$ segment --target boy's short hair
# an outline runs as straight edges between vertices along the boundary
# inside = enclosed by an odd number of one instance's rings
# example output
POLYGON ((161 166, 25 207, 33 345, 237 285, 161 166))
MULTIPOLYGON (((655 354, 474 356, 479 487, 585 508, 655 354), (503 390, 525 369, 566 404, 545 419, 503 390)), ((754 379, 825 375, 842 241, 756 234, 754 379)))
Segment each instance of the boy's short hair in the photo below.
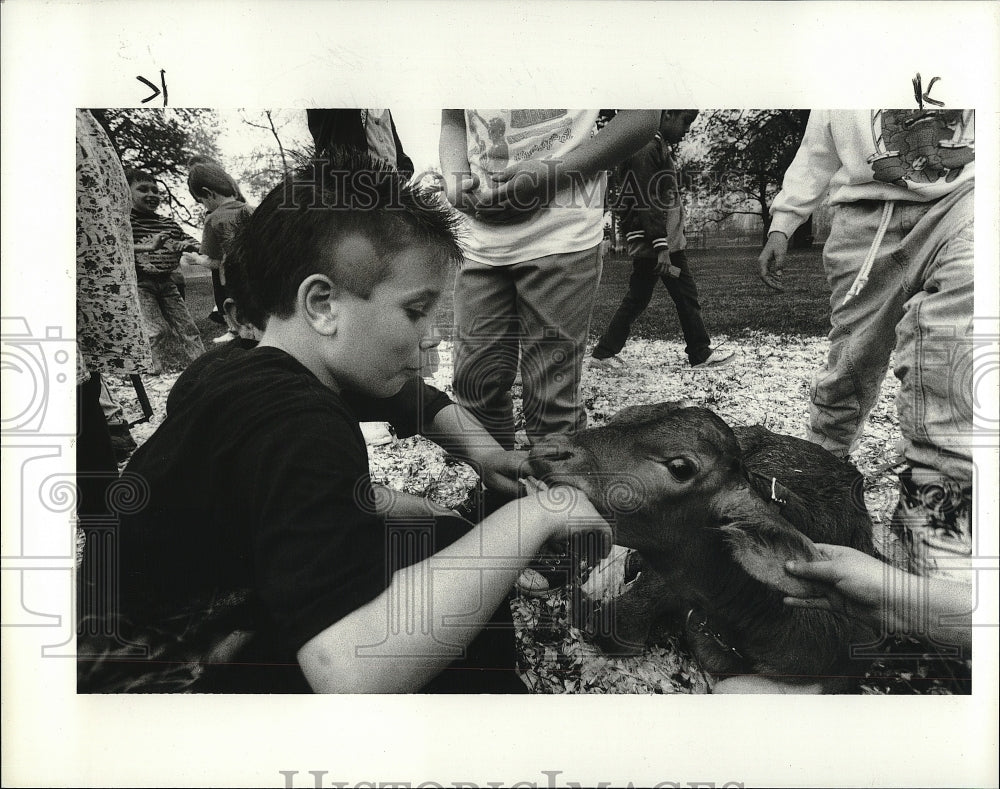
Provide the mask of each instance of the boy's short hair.
POLYGON ((191 195, 197 199, 203 189, 208 189, 219 195, 241 199, 239 187, 234 180, 217 161, 205 156, 195 156, 188 160, 188 174, 187 183, 191 195))
POLYGON ((144 170, 134 168, 126 170, 126 177, 128 185, 131 186, 136 183, 143 183, 147 182, 156 184, 156 180, 152 174, 144 170))
POLYGON ((391 261, 399 252, 417 243, 439 247, 441 265, 462 261, 462 254, 456 238, 459 217, 438 194, 409 184, 397 171, 382 161, 358 152, 337 151, 312 161, 273 189, 246 220, 237 227, 225 266, 238 268, 240 308, 251 322, 262 327, 270 315, 285 319, 293 314, 299 285, 311 274, 327 274, 336 285, 367 299, 373 288, 391 274, 391 261), (374 266, 361 261, 338 260, 333 253, 342 239, 355 233, 364 236, 373 246, 379 261, 374 266))

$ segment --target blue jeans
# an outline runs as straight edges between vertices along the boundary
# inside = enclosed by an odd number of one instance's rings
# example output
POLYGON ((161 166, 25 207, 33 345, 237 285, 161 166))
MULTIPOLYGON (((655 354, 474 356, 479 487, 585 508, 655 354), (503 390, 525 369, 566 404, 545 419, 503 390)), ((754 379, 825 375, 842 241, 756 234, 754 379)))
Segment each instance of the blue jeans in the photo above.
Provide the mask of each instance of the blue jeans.
POLYGON ((472 412, 501 445, 512 450, 515 430, 511 389, 519 368, 522 376, 525 430, 532 443, 550 433, 567 433, 584 429, 587 416, 578 391, 592 308, 603 265, 599 245, 585 251, 557 254, 506 266, 491 266, 466 260, 456 276, 454 307, 456 324, 454 390, 457 402, 472 412))
POLYGON ((846 455, 859 436, 878 395, 893 350, 895 354, 895 376, 902 382, 897 401, 904 457, 911 466, 932 469, 964 485, 971 485, 972 394, 971 389, 973 294, 973 188, 971 184, 931 203, 895 203, 892 216, 866 286, 844 305, 844 297, 853 282, 879 225, 883 204, 874 200, 836 206, 830 236, 824 248, 824 264, 832 293, 830 345, 827 361, 814 377, 811 394, 809 438, 837 454, 846 455))

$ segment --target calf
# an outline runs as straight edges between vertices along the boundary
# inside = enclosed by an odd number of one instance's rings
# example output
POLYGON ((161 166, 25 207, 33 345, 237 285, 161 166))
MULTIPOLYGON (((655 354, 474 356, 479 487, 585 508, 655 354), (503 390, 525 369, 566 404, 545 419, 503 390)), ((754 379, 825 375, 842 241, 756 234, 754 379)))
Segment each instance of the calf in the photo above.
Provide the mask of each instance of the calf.
POLYGON ((773 433, 761 427, 732 428, 710 411, 672 402, 624 409, 603 427, 587 430, 574 437, 554 436, 537 445, 530 454, 533 473, 548 484, 563 482, 581 488, 613 526, 616 543, 639 551, 644 569, 630 589, 604 610, 605 635, 618 647, 641 649, 657 617, 671 612, 683 622, 689 647, 702 666, 712 674, 734 678, 717 683, 715 692, 833 692, 847 688, 849 676, 864 666, 851 658, 851 646, 873 643, 875 634, 840 612, 784 606, 783 596, 808 594, 808 585, 784 572, 786 559, 818 557, 813 541, 847 545, 874 555, 871 522, 863 503, 860 474, 813 443, 773 433))

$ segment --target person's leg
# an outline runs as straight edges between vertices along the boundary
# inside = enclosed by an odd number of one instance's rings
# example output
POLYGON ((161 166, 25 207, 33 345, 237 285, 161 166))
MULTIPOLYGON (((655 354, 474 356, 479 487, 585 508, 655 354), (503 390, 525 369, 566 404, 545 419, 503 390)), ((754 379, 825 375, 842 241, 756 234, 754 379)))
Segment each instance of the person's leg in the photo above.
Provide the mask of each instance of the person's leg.
POLYGON ((526 335, 521 345, 521 369, 524 386, 524 417, 528 439, 534 442, 552 433, 572 433, 586 426, 586 412, 579 397, 579 385, 593 303, 600 280, 602 265, 600 245, 587 250, 554 255, 518 264, 514 268, 517 281, 517 311, 524 323, 526 335))
POLYGON ((910 262, 904 288, 913 295, 906 302, 904 315, 897 327, 897 345, 894 374, 901 380, 897 403, 907 468, 901 475, 900 501, 891 525, 908 549, 912 569, 917 572, 972 583, 967 561, 972 552, 971 502, 973 479, 971 449, 973 394, 972 390, 974 282, 973 261, 973 191, 969 189, 937 201, 912 230, 902 248, 910 262))
POLYGON ((878 396, 895 342, 895 327, 902 315, 905 298, 901 285, 905 265, 894 254, 906 229, 897 215, 889 224, 865 288, 845 304, 844 299, 863 263, 881 219, 883 204, 874 200, 836 206, 829 237, 823 250, 824 264, 831 293, 831 326, 828 355, 825 364, 814 376, 811 389, 809 426, 805 437, 840 457, 846 457, 851 451, 878 396))
POLYGON ((166 319, 180 339, 185 353, 189 361, 196 359, 205 352, 200 333, 176 287, 172 281, 168 281, 161 289, 161 304, 166 319))
POLYGON ((140 312, 143 324, 150 345, 153 367, 150 373, 158 375, 164 372, 164 356, 165 346, 170 333, 170 327, 163 315, 160 304, 159 289, 159 283, 151 278, 139 277, 137 285, 140 312))
POLYGON ((591 354, 597 359, 606 359, 619 353, 626 344, 633 323, 649 304, 655 286, 656 276, 653 270, 656 264, 655 259, 635 258, 632 262, 632 269, 627 292, 591 354))
POLYGON ((465 260, 456 277, 454 300, 454 318, 455 322, 453 387, 456 401, 471 412, 505 449, 514 449, 514 423, 511 390, 517 371, 519 326, 515 311, 515 291, 509 267, 494 267, 465 260))
POLYGON ((103 378, 100 383, 100 393, 99 400, 107 425, 113 450, 117 461, 123 463, 137 446, 131 435, 122 407, 115 399, 103 378))
POLYGON ((696 284, 691 274, 685 252, 681 250, 670 254, 671 265, 677 267, 681 272, 675 278, 664 272, 661 278, 675 305, 681 328, 686 344, 685 351, 692 366, 704 362, 711 354, 711 341, 702 319, 696 284))

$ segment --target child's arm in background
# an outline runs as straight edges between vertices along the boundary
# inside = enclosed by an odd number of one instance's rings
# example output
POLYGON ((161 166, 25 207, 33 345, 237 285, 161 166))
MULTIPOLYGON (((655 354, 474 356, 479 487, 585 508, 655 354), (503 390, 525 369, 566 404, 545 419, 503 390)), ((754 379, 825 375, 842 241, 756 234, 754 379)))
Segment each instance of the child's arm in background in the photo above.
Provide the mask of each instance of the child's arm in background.
POLYGON ((297 659, 314 692, 347 693, 396 693, 417 691, 457 657, 455 647, 467 647, 509 592, 521 570, 547 540, 567 540, 570 527, 586 528, 602 534, 610 547, 610 529, 582 493, 566 486, 537 494, 531 494, 505 505, 445 549, 424 560, 396 572, 386 591, 313 637, 298 650, 297 659), (399 621, 417 623, 412 629, 392 626, 399 621))
POLYGON ((580 145, 554 166, 552 160, 532 159, 510 166, 505 170, 492 176, 495 185, 491 199, 483 199, 488 205, 497 206, 497 210, 512 209, 531 212, 549 204, 557 192, 577 181, 590 179, 600 171, 610 169, 635 152, 652 139, 658 129, 660 110, 622 110, 598 133, 580 145))
POLYGON ((450 204, 463 213, 472 214, 476 211, 476 202, 473 193, 478 184, 478 179, 472 175, 467 150, 468 145, 464 109, 443 109, 439 142, 439 155, 441 168, 444 179, 444 189, 446 197, 450 204))
POLYGON ((766 243, 758 258, 758 272, 761 279, 775 291, 783 292, 783 268, 790 236, 820 205, 832 178, 842 164, 831 131, 830 111, 812 110, 804 135, 794 159, 783 177, 782 189, 775 198, 770 209, 772 218, 766 243))
POLYGON ((913 635, 941 644, 954 644, 968 648, 971 644, 971 585, 917 576, 891 566, 880 560, 846 546, 816 544, 824 559, 812 561, 794 560, 785 565, 788 572, 798 577, 817 582, 821 596, 811 598, 785 597, 785 603, 792 606, 842 610, 862 618, 878 632, 885 628, 890 632, 913 635))

